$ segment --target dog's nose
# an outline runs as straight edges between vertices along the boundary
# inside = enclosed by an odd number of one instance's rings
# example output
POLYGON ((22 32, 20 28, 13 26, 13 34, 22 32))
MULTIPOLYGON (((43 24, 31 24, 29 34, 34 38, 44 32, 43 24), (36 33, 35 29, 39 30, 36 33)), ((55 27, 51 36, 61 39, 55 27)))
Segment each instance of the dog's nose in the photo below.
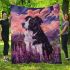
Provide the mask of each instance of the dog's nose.
POLYGON ((22 23, 22 27, 24 27, 25 23, 22 23))

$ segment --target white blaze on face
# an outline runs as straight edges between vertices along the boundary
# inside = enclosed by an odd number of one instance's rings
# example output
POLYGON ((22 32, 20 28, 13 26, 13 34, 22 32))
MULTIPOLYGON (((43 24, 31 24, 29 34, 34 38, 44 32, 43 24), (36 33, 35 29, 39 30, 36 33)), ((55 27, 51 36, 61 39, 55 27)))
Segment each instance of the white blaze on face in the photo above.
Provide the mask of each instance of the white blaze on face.
POLYGON ((29 17, 28 21, 25 22, 24 28, 28 29, 29 23, 30 18, 29 17))

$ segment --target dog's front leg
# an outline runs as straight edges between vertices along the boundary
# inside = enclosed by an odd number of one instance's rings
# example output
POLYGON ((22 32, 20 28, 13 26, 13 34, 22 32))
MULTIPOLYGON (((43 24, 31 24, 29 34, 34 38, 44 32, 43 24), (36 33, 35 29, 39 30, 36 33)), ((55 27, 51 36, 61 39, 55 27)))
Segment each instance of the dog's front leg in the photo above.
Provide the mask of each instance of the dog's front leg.
POLYGON ((36 45, 37 43, 36 39, 33 43, 33 45, 36 45))
POLYGON ((33 36, 32 39, 36 39, 36 36, 33 36))
POLYGON ((33 42, 33 45, 40 44, 40 42, 36 40, 33 42))

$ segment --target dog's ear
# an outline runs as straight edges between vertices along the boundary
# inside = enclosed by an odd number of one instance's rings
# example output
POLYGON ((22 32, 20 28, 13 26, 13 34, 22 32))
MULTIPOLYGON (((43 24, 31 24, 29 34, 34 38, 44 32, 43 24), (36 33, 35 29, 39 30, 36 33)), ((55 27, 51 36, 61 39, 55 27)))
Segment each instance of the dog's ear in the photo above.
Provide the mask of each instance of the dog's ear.
POLYGON ((41 25, 42 22, 43 24, 43 20, 39 17, 37 16, 34 18, 37 24, 41 25))
POLYGON ((28 16, 25 18, 26 22, 29 18, 32 19, 32 17, 30 16, 28 16))

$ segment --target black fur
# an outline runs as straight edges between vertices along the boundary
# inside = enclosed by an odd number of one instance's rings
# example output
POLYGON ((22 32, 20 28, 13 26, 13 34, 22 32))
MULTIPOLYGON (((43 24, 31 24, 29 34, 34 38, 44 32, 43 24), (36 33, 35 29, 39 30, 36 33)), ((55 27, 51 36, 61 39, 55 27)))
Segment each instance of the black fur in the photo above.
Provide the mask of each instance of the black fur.
POLYGON ((32 32, 36 35, 32 37, 34 38, 32 39, 36 39, 33 43, 33 45, 42 43, 43 54, 44 56, 44 51, 46 51, 49 56, 51 54, 53 49, 52 48, 52 47, 49 42, 47 37, 44 33, 40 26, 41 24, 42 23, 43 23, 42 19, 37 16, 34 18, 30 19, 29 24, 29 25, 28 29, 32 31, 34 31, 32 32))

